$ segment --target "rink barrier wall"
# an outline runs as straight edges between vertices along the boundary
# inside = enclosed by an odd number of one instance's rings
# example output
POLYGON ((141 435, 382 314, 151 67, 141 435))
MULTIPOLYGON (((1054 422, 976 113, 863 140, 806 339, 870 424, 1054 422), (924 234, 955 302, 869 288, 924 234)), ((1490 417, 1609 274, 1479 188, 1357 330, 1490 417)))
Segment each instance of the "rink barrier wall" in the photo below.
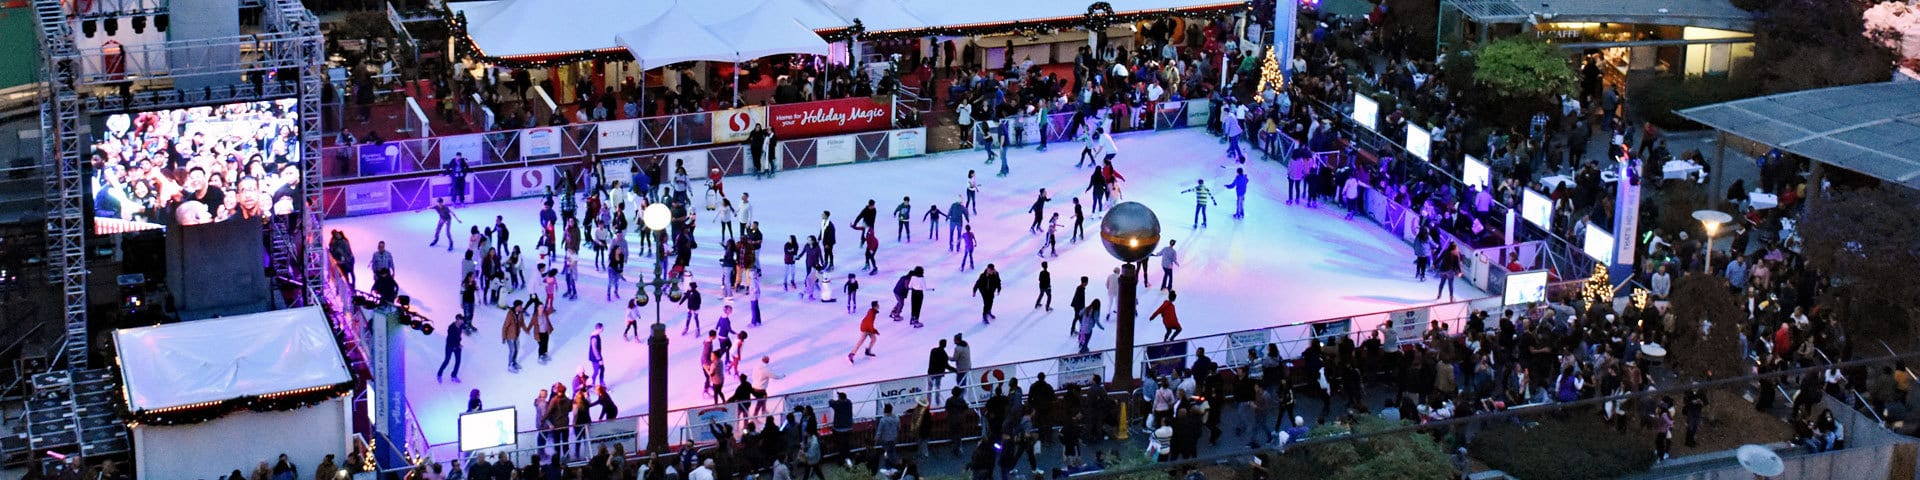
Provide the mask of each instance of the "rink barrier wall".
MULTIPOLYGON (((740 143, 669 151, 639 151, 623 153, 607 153, 479 167, 468 178, 467 193, 469 203, 493 202, 540 195, 563 178, 580 178, 574 174, 587 165, 595 165, 614 179, 626 182, 628 165, 636 161, 684 162, 690 172, 719 168, 726 177, 758 173, 747 148, 740 143)), ((918 156, 926 153, 926 128, 916 127, 776 142, 769 160, 777 171, 831 165, 873 162, 918 156)), ((345 182, 329 182, 321 194, 326 217, 335 218, 422 210, 430 207, 436 198, 449 198, 451 191, 451 178, 435 170, 345 182)))
MULTIPOLYGON (((966 372, 908 377, 775 395, 754 402, 726 403, 671 410, 668 444, 678 448, 710 448, 715 440, 710 426, 728 423, 736 435, 744 433, 747 421, 763 426, 769 418, 781 417, 799 406, 812 406, 823 434, 831 434, 832 414, 827 402, 844 392, 854 403, 853 446, 871 445, 874 424, 887 404, 902 418, 900 441, 904 448, 918 439, 909 414, 917 408, 932 409, 928 441, 944 441, 952 436, 943 406, 957 379, 966 378, 963 391, 974 410, 982 407, 994 388, 1016 379, 1023 386, 1031 385, 1040 374, 1046 374, 1056 390, 1063 391, 1071 384, 1087 384, 1095 377, 1111 379, 1116 367, 1111 349, 972 368, 966 372)), ((1458 332, 1471 312, 1488 310, 1496 319, 1504 306, 1499 294, 1471 299, 1322 320, 1301 322, 1135 346, 1136 364, 1127 366, 1138 379, 1188 366, 1202 348, 1225 369, 1245 365, 1245 349, 1276 345, 1290 364, 1298 365, 1300 353, 1316 338, 1330 347, 1346 336, 1359 345, 1377 334, 1389 349, 1422 343, 1432 322, 1445 326, 1447 332, 1458 332)), ((581 426, 518 432, 516 445, 477 452, 504 455, 521 466, 548 446, 555 434, 564 431, 569 440, 589 452, 618 443, 637 456, 645 457, 647 414, 600 420, 581 426)), ((469 457, 452 441, 409 451, 421 461, 442 463, 469 457)), ((980 432, 978 419, 967 422, 961 437, 972 438, 980 432)), ((1133 392, 1135 387, 1108 385, 1110 394, 1133 392)), ((1578 282, 1566 282, 1549 287, 1558 291, 1578 288, 1578 282)), ((1310 380, 1303 376, 1294 385, 1307 385, 1310 380)), ((638 404, 628 404, 625 409, 643 410, 638 404)), ((1524 307, 1516 306, 1516 315, 1525 313, 1524 307)), ((1290 368, 1291 372, 1302 373, 1305 368, 1290 368)), ((571 463, 584 462, 584 455, 571 463)))

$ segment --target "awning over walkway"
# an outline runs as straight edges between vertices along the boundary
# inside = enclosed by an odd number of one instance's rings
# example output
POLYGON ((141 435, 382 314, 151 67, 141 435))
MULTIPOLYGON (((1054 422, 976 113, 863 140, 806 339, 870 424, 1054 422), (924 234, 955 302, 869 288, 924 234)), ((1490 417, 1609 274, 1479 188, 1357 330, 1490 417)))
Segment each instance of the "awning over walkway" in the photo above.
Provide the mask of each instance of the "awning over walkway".
POLYGON ((1920 188, 1920 82, 1894 82, 1817 89, 1759 97, 1681 110, 1677 113, 1686 118, 1739 137, 1745 138, 1814 160, 1914 188, 1920 188))

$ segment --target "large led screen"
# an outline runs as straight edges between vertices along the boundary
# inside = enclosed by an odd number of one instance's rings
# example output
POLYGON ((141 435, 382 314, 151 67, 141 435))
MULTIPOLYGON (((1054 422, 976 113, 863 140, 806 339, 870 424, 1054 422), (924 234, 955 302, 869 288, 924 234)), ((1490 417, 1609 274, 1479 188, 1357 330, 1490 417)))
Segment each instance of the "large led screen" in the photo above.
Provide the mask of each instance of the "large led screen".
POLYGON ((243 219, 257 220, 293 212, 301 202, 299 112, 295 98, 110 115, 95 130, 90 161, 90 193, 96 233, 115 233, 243 219))
POLYGON ((1377 102, 1363 94, 1356 92, 1353 95, 1353 110, 1351 117, 1355 122, 1370 130, 1377 130, 1376 124, 1378 117, 1378 106, 1377 102))
POLYGON ((1523 196, 1521 212, 1524 219, 1544 229, 1551 230, 1552 224, 1553 203, 1550 198, 1531 189, 1527 189, 1522 192, 1523 196))
POLYGON ((1546 289, 1548 278, 1548 271, 1543 270, 1533 272, 1508 274, 1503 297, 1506 305, 1520 305, 1544 301, 1546 297, 1546 289))
MULTIPOLYGON (((512 446, 516 444, 517 420, 517 411, 514 406, 461 414, 458 419, 458 434, 460 451, 467 452, 491 448, 512 446)), ((448 332, 448 334, 458 334, 458 332, 448 332)))
POLYGON ((1491 172, 1489 167, 1484 163, 1472 155, 1465 155, 1462 167, 1462 180, 1466 185, 1481 188, 1488 188, 1491 183, 1491 172))
POLYGON ((1602 265, 1612 265, 1615 243, 1614 236, 1600 227, 1588 221, 1585 225, 1583 251, 1602 265))
POLYGON ((1408 125, 1406 140, 1406 148, 1410 154, 1424 160, 1428 160, 1430 155, 1431 145, 1431 136, 1429 131, 1417 125, 1408 125))

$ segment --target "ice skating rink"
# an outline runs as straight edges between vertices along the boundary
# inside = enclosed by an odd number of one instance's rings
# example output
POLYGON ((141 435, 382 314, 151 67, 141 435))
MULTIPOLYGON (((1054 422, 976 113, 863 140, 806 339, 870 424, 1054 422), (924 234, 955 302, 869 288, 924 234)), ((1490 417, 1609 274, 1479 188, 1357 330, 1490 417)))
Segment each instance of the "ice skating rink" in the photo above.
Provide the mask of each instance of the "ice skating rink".
MULTIPOLYGON (((1072 196, 1087 202, 1087 169, 1073 169, 1081 145, 1064 142, 1045 152, 1012 148, 1012 175, 999 179, 981 151, 959 151, 896 161, 795 170, 771 179, 727 178, 728 194, 749 193, 764 234, 763 326, 750 328, 744 354, 754 363, 764 354, 785 378, 772 382, 773 395, 926 373, 927 352, 939 340, 964 332, 979 366, 1073 353, 1067 306, 1080 276, 1090 276, 1089 298, 1106 298, 1105 278, 1117 264, 1098 242, 1098 217, 1087 219, 1088 238, 1072 244, 1063 228, 1058 258, 1047 258, 1053 277, 1053 312, 1033 308, 1041 259, 1034 255, 1043 238, 1028 233, 1028 207, 1042 187, 1055 198, 1046 207, 1070 226, 1072 196), (838 230, 837 281, 861 267, 857 232, 846 227, 870 198, 877 201, 881 238, 879 275, 860 274, 860 303, 882 300, 877 358, 859 356, 851 366, 845 357, 856 338, 860 315, 847 313, 843 294, 832 305, 809 301, 781 289, 781 246, 789 236, 816 233, 821 211, 830 210, 838 230), (1006 288, 996 303, 997 321, 981 324, 979 300, 968 293, 979 271, 957 272, 959 254, 948 252, 944 227, 939 241, 928 240, 921 216, 929 204, 948 205, 964 193, 968 169, 980 170, 977 265, 997 265, 1006 288), (930 288, 919 329, 886 320, 894 280, 913 266, 926 266, 930 288), (896 243, 891 212, 903 196, 913 197, 913 242, 896 243)), ((1335 206, 1286 206, 1285 169, 1280 163, 1253 160, 1246 164, 1251 181, 1244 220, 1233 220, 1233 194, 1222 187, 1233 178, 1233 166, 1222 167, 1224 146, 1199 128, 1118 136, 1121 200, 1142 202, 1159 213, 1165 240, 1177 240, 1180 264, 1175 281, 1184 338, 1434 303, 1435 284, 1415 282, 1411 248, 1364 217, 1346 221, 1335 206), (1189 228, 1194 196, 1180 192, 1203 178, 1219 197, 1208 228, 1189 228)), ((626 301, 604 302, 606 276, 593 270, 591 251, 583 249, 578 301, 558 300, 550 363, 537 362, 530 334, 521 340, 522 371, 509 374, 499 333, 504 311, 483 304, 476 310, 478 333, 466 338, 459 382, 436 383, 434 373, 442 360, 445 326, 459 311, 460 252, 426 246, 436 215, 425 211, 339 219, 326 223, 352 238, 361 290, 372 287, 366 264, 379 240, 388 240, 403 293, 441 328, 432 336, 408 333, 405 363, 408 395, 430 443, 454 442, 470 388, 479 390, 486 407, 520 406, 523 427, 534 425, 530 409, 536 390, 587 369, 587 347, 593 324, 603 323, 609 390, 625 416, 646 411, 645 342, 621 340, 626 301)), ((455 232, 463 250, 469 225, 490 226, 496 214, 505 216, 514 243, 530 256, 537 233, 538 197, 460 207, 455 232)), ((702 211, 691 270, 706 300, 702 315, 708 329, 721 314, 719 233, 711 212, 702 211)), ((671 409, 711 403, 701 390, 700 339, 690 335, 671 337, 671 409)), ((1155 259, 1149 272, 1154 289, 1142 289, 1138 341, 1159 341, 1163 328, 1144 317, 1162 301, 1160 263, 1155 259)), ((679 334, 685 309, 671 302, 663 307, 669 334, 679 334)), ((636 253, 626 270, 629 281, 640 271, 651 272, 651 260, 636 253)), ((1092 348, 1113 348, 1111 325, 1093 335, 1092 348)), ((746 298, 736 298, 735 328, 747 326, 746 298)), ((1482 294, 1461 280, 1460 299, 1482 294)))

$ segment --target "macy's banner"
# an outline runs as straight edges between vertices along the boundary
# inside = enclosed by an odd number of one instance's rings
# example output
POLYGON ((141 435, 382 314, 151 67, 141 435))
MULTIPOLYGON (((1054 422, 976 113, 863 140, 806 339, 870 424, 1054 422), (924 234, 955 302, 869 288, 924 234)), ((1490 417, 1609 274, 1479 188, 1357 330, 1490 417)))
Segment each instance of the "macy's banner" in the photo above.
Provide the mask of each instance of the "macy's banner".
POLYGON ((860 97, 783 105, 768 106, 768 120, 775 134, 789 138, 817 136, 878 130, 890 128, 893 114, 893 104, 890 96, 860 97))

